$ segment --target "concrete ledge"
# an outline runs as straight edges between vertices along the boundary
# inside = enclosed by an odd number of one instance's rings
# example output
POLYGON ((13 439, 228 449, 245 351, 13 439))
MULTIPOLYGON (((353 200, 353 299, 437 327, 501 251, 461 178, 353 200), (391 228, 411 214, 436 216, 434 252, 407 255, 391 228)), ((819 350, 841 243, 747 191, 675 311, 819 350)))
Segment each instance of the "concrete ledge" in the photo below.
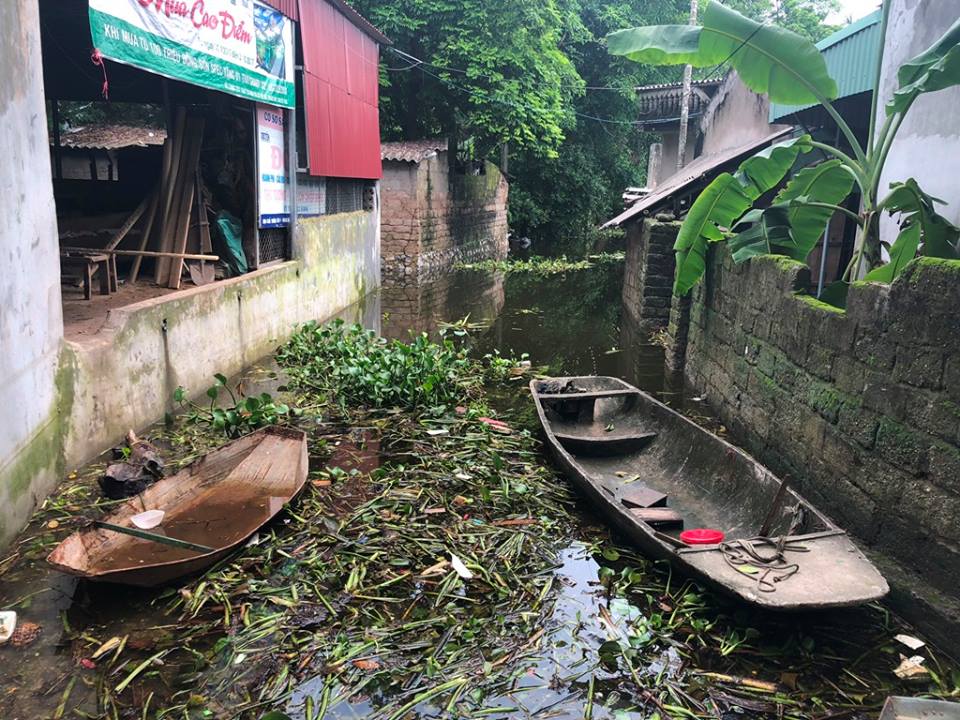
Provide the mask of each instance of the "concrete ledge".
POLYGON ((375 214, 360 212, 318 218, 303 222, 298 240, 299 259, 264 268, 242 276, 148 300, 112 311, 103 330, 79 343, 66 343, 70 354, 73 401, 64 442, 64 459, 67 467, 78 465, 114 444, 131 428, 137 429, 161 419, 172 408, 172 394, 182 385, 190 396, 199 396, 212 384, 214 373, 232 375, 273 350, 290 335, 297 324, 312 319, 323 320, 364 299, 379 283, 379 263, 375 214))

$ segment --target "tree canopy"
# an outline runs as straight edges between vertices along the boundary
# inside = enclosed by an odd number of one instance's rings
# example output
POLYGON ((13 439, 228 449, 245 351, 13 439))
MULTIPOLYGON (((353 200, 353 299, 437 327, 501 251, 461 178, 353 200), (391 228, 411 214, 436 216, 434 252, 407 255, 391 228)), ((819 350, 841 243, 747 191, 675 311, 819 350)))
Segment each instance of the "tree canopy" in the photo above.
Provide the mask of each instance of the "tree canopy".
MULTIPOLYGON (((476 157, 498 160, 498 146, 509 143, 510 214, 513 231, 540 240, 539 252, 582 250, 590 231, 618 210, 624 186, 644 184, 647 149, 654 138, 636 123, 636 86, 680 80, 682 69, 645 66, 609 55, 601 40, 614 29, 649 24, 686 23, 691 0, 357 0, 352 4, 394 40, 393 48, 384 50, 381 77, 381 126, 384 139, 451 137, 469 141, 476 157)), ((727 4, 755 18, 782 24, 815 40, 831 31, 822 22, 837 0, 727 0, 727 4)))

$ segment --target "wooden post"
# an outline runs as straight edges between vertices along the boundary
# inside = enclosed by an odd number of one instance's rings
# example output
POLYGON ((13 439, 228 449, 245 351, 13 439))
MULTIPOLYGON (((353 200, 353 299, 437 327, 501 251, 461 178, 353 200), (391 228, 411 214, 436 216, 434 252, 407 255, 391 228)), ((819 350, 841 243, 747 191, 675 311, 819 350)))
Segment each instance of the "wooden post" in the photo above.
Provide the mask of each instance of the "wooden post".
POLYGON ((62 163, 61 142, 60 123, 59 102, 55 97, 52 101, 52 118, 54 146, 54 160, 55 178, 62 181, 62 163))
MULTIPOLYGON (((680 121, 677 156, 677 170, 681 169, 685 164, 684 160, 689 118, 689 109, 692 79, 692 66, 688 64, 684 69, 681 104, 680 121)), ((698 0, 691 0, 690 11, 690 24, 695 25, 697 20, 698 0)))

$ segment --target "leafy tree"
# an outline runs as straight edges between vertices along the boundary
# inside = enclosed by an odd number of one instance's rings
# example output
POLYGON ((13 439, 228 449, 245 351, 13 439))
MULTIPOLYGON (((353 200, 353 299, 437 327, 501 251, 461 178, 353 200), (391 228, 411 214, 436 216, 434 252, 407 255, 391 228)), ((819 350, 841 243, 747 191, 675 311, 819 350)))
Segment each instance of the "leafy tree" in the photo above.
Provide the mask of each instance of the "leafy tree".
POLYGON ((483 156, 505 141, 543 156, 554 155, 572 121, 571 99, 582 92, 583 83, 560 45, 581 39, 586 33, 570 0, 393 0, 360 0, 353 4, 389 36, 401 52, 386 52, 382 82, 383 131, 386 137, 403 138, 450 136, 473 139, 477 154, 483 156))
POLYGON ((667 0, 655 4, 641 0, 610 0, 602 3, 585 3, 579 8, 580 20, 588 32, 577 41, 563 46, 586 84, 587 91, 573 100, 576 124, 568 132, 556 158, 543 159, 524 152, 511 161, 510 225, 516 233, 532 237, 540 243, 539 252, 581 252, 585 250, 593 230, 622 207, 621 194, 626 186, 644 184, 647 148, 656 137, 638 128, 635 89, 639 85, 680 80, 679 70, 644 67, 609 55, 601 40, 611 30, 635 22, 683 22, 689 10, 689 0, 667 0))
POLYGON ((839 0, 731 0, 727 5, 748 17, 756 18, 789 30, 815 42, 825 37, 837 29, 837 28, 826 23, 826 16, 839 9, 839 0))

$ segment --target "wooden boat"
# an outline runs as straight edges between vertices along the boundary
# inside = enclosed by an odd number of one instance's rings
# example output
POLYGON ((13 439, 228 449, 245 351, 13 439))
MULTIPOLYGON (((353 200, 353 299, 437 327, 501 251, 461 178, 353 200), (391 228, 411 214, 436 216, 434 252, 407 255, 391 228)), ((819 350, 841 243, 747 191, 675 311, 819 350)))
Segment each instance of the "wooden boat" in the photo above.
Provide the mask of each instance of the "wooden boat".
POLYGON ((613 377, 569 377, 531 381, 530 387, 551 453, 570 479, 632 542, 654 559, 666 559, 704 583, 754 605, 775 610, 794 610, 852 606, 882 598, 888 591, 887 583, 841 528, 748 455, 625 382, 613 377), (715 528, 726 534, 721 543, 689 545, 678 539, 682 528, 715 528))
POLYGON ((879 720, 960 720, 960 703, 933 699, 891 696, 886 701, 880 715, 879 720))
POLYGON ((150 587, 205 569, 237 549, 302 490, 309 472, 306 433, 292 428, 269 427, 240 438, 204 456, 174 475, 160 480, 137 496, 132 497, 102 521, 70 535, 49 555, 48 562, 64 572, 95 580, 150 587), (162 524, 148 532, 134 528, 131 518, 147 510, 164 510, 162 524))

